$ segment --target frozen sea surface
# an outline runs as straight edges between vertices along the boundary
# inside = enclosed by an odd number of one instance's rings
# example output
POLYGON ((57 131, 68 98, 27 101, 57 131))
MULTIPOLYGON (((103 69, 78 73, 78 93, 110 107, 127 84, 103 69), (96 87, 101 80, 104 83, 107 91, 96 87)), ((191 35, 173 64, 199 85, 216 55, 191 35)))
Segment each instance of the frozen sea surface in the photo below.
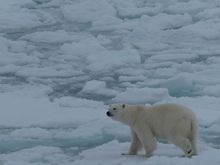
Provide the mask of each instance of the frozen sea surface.
POLYGON ((220 44, 220 1, 197 0, 96 0, 1 0, 0 5, 0 142, 0 165, 30 165, 113 164, 162 164, 198 164, 205 165, 211 162, 215 165, 219 164, 220 144, 220 44), (150 104, 166 102, 174 102, 184 104, 192 109, 196 113, 199 123, 199 155, 190 159, 182 157, 182 153, 174 145, 159 143, 158 148, 153 157, 146 159, 143 154, 133 157, 119 155, 127 150, 129 146, 130 132, 126 126, 108 119, 105 115, 108 104, 116 102, 150 104))

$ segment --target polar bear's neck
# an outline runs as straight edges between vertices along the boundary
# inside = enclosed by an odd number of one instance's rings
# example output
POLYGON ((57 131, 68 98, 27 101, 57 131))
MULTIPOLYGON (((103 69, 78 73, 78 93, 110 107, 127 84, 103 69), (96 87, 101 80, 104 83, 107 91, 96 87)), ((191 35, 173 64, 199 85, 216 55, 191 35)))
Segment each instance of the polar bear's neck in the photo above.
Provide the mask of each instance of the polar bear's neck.
POLYGON ((131 109, 129 113, 124 113, 120 120, 121 122, 125 124, 130 126, 134 125, 135 121, 135 119, 133 117, 134 113, 132 111, 131 109))
POLYGON ((137 118, 137 117, 139 114, 139 112, 143 110, 144 106, 137 106, 129 105, 125 110, 121 117, 121 120, 120 121, 125 124, 130 126, 134 126, 136 122, 137 118))

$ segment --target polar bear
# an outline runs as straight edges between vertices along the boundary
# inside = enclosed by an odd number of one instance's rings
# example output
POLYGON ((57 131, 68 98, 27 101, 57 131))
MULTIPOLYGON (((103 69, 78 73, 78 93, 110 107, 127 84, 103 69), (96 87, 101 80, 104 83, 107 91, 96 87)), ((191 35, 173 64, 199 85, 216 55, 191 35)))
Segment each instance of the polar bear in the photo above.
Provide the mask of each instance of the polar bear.
POLYGON ((185 156, 190 157, 197 154, 197 148, 196 144, 197 136, 197 120, 195 114, 188 108, 182 105, 172 103, 168 103, 164 104, 152 106, 136 105, 120 104, 116 104, 110 105, 108 110, 106 114, 113 119, 121 122, 129 126, 130 126, 132 134, 132 140, 129 152, 125 154, 132 155, 136 155, 139 150, 143 147, 145 149, 145 153, 147 157, 151 156, 153 152, 156 148, 156 138, 167 140, 169 142, 174 144, 183 150, 185 154, 185 156))

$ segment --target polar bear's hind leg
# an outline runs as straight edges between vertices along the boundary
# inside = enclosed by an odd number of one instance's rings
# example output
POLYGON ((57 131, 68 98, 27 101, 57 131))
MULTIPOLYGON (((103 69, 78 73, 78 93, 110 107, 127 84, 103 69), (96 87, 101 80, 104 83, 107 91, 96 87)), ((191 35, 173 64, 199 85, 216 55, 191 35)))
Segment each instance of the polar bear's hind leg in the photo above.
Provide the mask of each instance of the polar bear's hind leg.
POLYGON ((184 151, 185 155, 185 156, 190 157, 193 155, 194 155, 194 151, 190 141, 188 138, 182 137, 178 137, 174 142, 175 145, 179 147, 184 151))
POLYGON ((193 155, 197 155, 198 154, 197 151, 197 133, 198 135, 197 131, 198 133, 197 126, 196 127, 197 123, 198 122, 192 121, 191 126, 191 131, 192 131, 189 138, 193 149, 193 155))

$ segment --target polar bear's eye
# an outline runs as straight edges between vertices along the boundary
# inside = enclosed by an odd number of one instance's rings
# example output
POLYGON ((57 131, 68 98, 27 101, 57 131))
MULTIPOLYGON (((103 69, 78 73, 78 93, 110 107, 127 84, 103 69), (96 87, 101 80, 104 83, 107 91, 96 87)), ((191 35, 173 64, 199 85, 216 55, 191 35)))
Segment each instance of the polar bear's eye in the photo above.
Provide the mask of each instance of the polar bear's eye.
POLYGON ((113 108, 113 110, 116 110, 116 108, 113 108))

